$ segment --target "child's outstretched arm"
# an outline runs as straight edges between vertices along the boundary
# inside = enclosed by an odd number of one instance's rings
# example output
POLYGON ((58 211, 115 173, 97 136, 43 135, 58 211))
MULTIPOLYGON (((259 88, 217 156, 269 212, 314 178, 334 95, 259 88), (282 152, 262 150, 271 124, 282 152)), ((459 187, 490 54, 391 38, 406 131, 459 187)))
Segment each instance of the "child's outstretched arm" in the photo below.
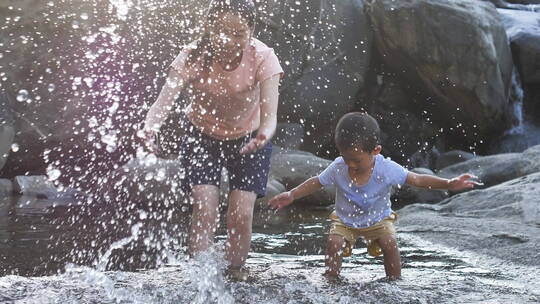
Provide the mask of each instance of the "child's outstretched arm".
POLYGON ((289 191, 280 194, 274 197, 268 202, 270 206, 274 208, 279 209, 291 204, 295 200, 301 198, 319 190, 323 187, 319 180, 318 175, 307 180, 300 185, 289 191))
POLYGON ((471 174, 463 174, 457 177, 450 179, 441 178, 433 175, 420 174, 409 172, 407 176, 406 183, 410 185, 423 188, 434 189, 440 189, 456 191, 460 190, 473 188, 476 185, 483 185, 483 184, 470 179, 478 178, 471 174))

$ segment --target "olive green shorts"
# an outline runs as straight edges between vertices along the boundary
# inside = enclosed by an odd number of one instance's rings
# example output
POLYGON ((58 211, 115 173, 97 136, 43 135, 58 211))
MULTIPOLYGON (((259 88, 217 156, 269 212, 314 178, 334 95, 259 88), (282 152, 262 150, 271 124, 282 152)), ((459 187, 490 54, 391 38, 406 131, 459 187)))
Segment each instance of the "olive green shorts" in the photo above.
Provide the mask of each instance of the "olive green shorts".
POLYGON ((397 213, 394 212, 389 216, 377 223, 367 228, 355 228, 345 225, 339 218, 334 211, 329 216, 332 221, 329 235, 339 235, 345 238, 345 247, 343 252, 343 256, 350 256, 352 252, 352 248, 355 244, 357 239, 361 237, 367 242, 368 253, 372 256, 378 256, 382 254, 382 251, 377 241, 381 237, 389 235, 395 235, 395 230, 394 223, 397 219, 397 213))

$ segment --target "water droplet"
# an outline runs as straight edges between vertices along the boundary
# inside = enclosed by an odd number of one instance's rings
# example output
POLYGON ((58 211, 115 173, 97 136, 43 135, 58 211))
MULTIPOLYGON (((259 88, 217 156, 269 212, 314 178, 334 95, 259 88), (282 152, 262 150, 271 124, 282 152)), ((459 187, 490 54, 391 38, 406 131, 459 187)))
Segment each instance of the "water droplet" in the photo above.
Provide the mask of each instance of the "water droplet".
POLYGON ((19 145, 17 143, 13 143, 11 146, 11 150, 14 152, 18 152, 19 150, 19 145))
POLYGON ((91 88, 93 87, 94 81, 91 77, 85 77, 83 80, 88 87, 91 88))
POLYGON ((17 98, 16 96, 17 101, 22 102, 26 101, 27 100, 29 96, 29 92, 27 90, 23 89, 21 89, 18 93, 17 98))
POLYGON ((49 92, 53 92, 55 89, 55 85, 51 83, 52 84, 49 84, 47 88, 49 92))
POLYGON ((61 171, 53 167, 51 167, 49 166, 46 171, 48 178, 51 181, 57 180, 61 175, 61 171))
POLYGON ((88 20, 88 16, 89 17, 87 13, 82 13, 80 16, 81 19, 84 20, 88 20))
POLYGON ((160 168, 157 173, 156 178, 155 176, 156 181, 161 181, 165 180, 166 176, 166 172, 164 168, 160 168))
POLYGON ((106 151, 110 153, 115 151, 117 147, 117 138, 115 134, 107 134, 103 136, 102 135, 101 141, 106 144, 106 151))

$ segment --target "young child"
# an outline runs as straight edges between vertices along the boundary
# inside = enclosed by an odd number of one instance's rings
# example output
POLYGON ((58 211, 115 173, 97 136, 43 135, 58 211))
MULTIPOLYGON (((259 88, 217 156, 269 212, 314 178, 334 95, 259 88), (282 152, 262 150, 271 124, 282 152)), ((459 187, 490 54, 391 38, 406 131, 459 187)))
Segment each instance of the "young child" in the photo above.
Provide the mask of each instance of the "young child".
POLYGON ((327 243, 326 262, 327 269, 325 275, 331 279, 339 276, 343 256, 349 256, 358 237, 363 237, 367 242, 369 254, 373 256, 384 255, 384 264, 387 278, 391 280, 400 278, 401 274, 400 255, 396 241, 394 225, 397 215, 392 211, 390 198, 392 186, 406 184, 422 188, 459 190, 473 187, 475 182, 471 181, 472 175, 466 174, 449 180, 429 175, 425 175, 408 172, 405 168, 381 155, 380 130, 377 121, 368 114, 355 112, 344 115, 339 121, 335 131, 335 143, 341 155, 332 162, 320 175, 309 179, 290 191, 279 194, 269 201, 270 206, 278 209, 290 204, 295 200, 310 194, 323 187, 336 186, 335 210, 330 216, 332 222, 327 243))
POLYGON ((239 273, 247 258, 251 240, 253 211, 255 199, 265 195, 272 148, 270 141, 276 129, 279 81, 283 71, 273 50, 253 37, 256 15, 256 9, 252 0, 215 0, 210 3, 202 37, 190 46, 183 49, 172 63, 167 80, 158 98, 147 114, 143 135, 150 150, 155 150, 154 138, 181 92, 188 96, 183 106, 187 119, 178 127, 184 129, 185 135, 182 141, 180 157, 186 170, 186 178, 190 187, 193 209, 189 242, 190 255, 207 250, 212 242, 219 222, 219 185, 222 168, 226 168, 229 175, 230 192, 228 197, 226 257, 233 273, 239 273))

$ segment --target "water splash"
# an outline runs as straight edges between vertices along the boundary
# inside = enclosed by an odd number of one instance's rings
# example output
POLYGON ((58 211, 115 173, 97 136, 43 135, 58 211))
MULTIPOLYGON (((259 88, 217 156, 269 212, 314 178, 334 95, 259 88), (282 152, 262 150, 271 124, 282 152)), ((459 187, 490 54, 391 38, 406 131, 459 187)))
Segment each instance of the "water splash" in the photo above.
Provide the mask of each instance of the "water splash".
POLYGON ((126 245, 138 239, 139 234, 140 230, 143 225, 142 223, 138 223, 133 225, 131 229, 131 235, 127 237, 113 243, 109 248, 102 256, 98 258, 94 264, 98 271, 105 271, 108 263, 109 263, 109 259, 113 251, 117 249, 120 249, 126 245))

